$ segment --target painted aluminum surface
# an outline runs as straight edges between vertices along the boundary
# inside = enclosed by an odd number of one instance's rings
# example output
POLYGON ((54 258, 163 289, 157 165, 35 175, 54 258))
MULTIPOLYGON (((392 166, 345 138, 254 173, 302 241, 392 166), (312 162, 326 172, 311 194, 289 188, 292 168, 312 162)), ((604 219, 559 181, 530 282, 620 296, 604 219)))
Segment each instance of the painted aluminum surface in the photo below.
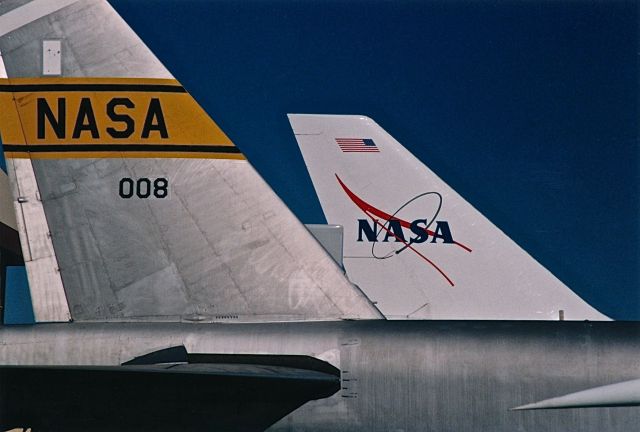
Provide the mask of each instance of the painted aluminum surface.
POLYGON ((0 223, 1 223, 17 231, 17 224, 13 207, 13 199, 10 190, 8 177, 6 173, 0 170, 0 223))
POLYGON ((631 431, 637 427, 638 408, 610 408, 528 411, 510 411, 514 406, 603 385, 635 379, 640 371, 637 362, 640 352, 640 326, 636 323, 523 322, 345 321, 338 322, 251 324, 117 324, 58 324, 3 328, 0 332, 0 360, 2 364, 41 365, 117 365, 156 350, 183 344, 189 353, 293 354, 315 356, 341 369, 342 391, 329 398, 308 403, 280 421, 270 431, 505 431, 631 431))
MULTIPOLYGON (((75 2, 55 1, 42 8, 39 1, 18 5, 0 18, 0 47, 9 79, 3 82, 5 97, 14 97, 16 110, 3 111, 2 121, 8 134, 4 144, 17 165, 32 164, 36 182, 15 174, 14 183, 37 187, 38 200, 28 199, 28 205, 42 205, 45 217, 23 218, 24 229, 50 235, 53 247, 43 246, 51 258, 46 266, 27 266, 38 321, 66 321, 69 315, 59 303, 37 293, 68 300, 68 310, 74 321, 117 320, 264 321, 383 317, 368 299, 344 277, 341 270, 247 162, 227 137, 184 90, 165 89, 180 86, 106 1, 88 0, 75 2), (170 184, 163 199, 123 199, 118 189, 124 179, 160 179, 170 184), (42 40, 61 40, 61 78, 42 78, 42 40), (113 100, 120 101, 119 110, 128 109, 136 131, 125 139, 109 136, 109 126, 123 134, 123 123, 107 124, 117 116, 104 114, 113 100), (167 137, 158 129, 146 137, 140 127, 154 100, 163 107, 168 129, 167 137), (206 158, 193 149, 214 145, 225 150, 217 159, 206 158), (59 125, 63 98, 68 118, 66 128, 59 125), (58 271, 64 284, 45 285, 58 271), (92 131, 86 103, 92 108, 96 131, 92 131), (48 118, 40 112, 44 105, 51 112, 48 118), (36 119, 45 125, 37 131, 36 119)), ((149 122, 158 126, 158 112, 149 122)), ((27 249, 35 246, 24 235, 27 249)))
POLYGON ((34 314, 36 321, 44 322, 69 321, 71 318, 53 245, 49 227, 37 185, 31 159, 9 159, 9 175, 14 184, 13 194, 23 257, 27 270, 34 314))
POLYGON ((589 305, 535 260, 370 118, 363 116, 290 114, 289 119, 328 222, 344 226, 344 265, 348 275, 380 308, 388 318, 558 320, 561 314, 568 320, 609 320, 606 316, 589 305), (338 144, 344 137, 365 139, 377 147, 375 152, 346 151, 338 144), (423 228, 428 222, 429 238, 421 242, 413 242, 410 237, 417 239, 415 233, 409 230, 411 222, 421 221, 423 228), (434 235, 442 220, 450 230, 453 241, 449 244, 434 235), (362 224, 374 225, 380 239, 370 242, 361 229, 362 224), (406 242, 394 236, 400 228, 406 233, 406 242), (389 219, 401 221, 395 230, 390 230, 389 219))

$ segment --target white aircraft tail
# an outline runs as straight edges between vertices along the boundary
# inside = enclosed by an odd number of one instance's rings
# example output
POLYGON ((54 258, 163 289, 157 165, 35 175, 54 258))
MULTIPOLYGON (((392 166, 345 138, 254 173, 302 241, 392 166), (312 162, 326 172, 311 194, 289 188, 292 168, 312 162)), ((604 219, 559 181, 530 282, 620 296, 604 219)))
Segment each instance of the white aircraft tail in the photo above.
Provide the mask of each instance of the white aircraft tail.
POLYGON ((605 320, 609 319, 585 302, 528 254, 371 119, 363 116, 290 114, 289 118, 328 223, 344 225, 344 264, 348 277, 361 288, 388 318, 473 319, 555 320, 605 320))

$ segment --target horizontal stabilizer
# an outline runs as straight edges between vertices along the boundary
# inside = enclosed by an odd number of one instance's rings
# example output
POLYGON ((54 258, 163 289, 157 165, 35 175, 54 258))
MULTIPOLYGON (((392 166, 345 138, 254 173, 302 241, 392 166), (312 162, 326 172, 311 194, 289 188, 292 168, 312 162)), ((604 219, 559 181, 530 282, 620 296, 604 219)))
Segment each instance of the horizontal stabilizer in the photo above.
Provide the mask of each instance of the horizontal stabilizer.
MULTIPOLYGON (((332 396, 340 387, 339 371, 326 363, 324 371, 288 366, 281 358, 279 366, 267 364, 244 363, 227 355, 227 363, 166 363, 114 366, 32 367, 10 366, 0 367, 0 381, 4 403, 1 422, 7 428, 30 427, 36 430, 54 430, 77 431, 83 430, 156 431, 198 431, 205 430, 228 431, 261 431, 308 401, 332 396)), ((298 367, 298 360, 293 358, 292 363, 298 367)))

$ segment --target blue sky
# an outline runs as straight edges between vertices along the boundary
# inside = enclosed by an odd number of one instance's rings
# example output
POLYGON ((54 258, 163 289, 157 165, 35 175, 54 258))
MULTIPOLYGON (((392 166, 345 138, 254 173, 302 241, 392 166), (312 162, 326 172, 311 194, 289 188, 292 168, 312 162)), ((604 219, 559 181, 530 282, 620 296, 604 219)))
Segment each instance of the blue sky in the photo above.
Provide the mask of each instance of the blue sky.
POLYGON ((321 223, 325 221, 286 117, 286 112, 364 114, 373 118, 478 209, 582 297, 615 319, 640 319, 638 88, 638 10, 635 2, 391 2, 179 1, 111 0, 112 4, 184 86, 190 91, 304 223, 321 223))

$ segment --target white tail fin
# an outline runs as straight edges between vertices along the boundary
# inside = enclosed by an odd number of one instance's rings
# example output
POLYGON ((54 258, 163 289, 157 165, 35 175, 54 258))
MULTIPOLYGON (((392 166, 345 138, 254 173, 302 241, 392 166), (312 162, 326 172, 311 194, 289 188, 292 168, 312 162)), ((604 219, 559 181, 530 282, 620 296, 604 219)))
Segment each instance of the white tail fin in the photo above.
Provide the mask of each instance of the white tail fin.
POLYGON ((7 73, 0 81, 0 129, 18 211, 18 222, 37 321, 180 320, 203 321, 230 320, 315 320, 345 318, 381 318, 380 313, 359 290, 348 282, 340 269, 248 163, 238 149, 132 31, 105 0, 38 1, 8 5, 0 20, 0 49, 7 73))
POLYGON ((373 121, 365 116, 297 115, 290 114, 289 118, 328 223, 344 225, 344 264, 348 277, 360 287, 388 318, 396 318, 554 320, 566 318, 573 320, 604 320, 609 319, 585 302, 516 244, 373 121))

